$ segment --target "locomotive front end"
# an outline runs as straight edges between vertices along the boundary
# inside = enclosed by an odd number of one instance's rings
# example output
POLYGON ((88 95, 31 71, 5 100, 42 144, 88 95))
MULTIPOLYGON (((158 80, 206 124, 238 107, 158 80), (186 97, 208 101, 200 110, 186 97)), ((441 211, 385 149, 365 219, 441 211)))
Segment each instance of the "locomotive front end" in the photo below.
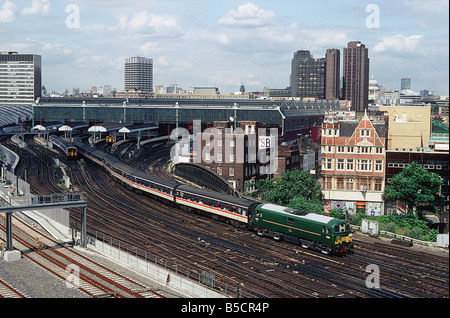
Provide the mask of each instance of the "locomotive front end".
POLYGON ((350 231, 350 226, 348 222, 346 221, 341 221, 340 223, 335 225, 334 228, 335 239, 334 244, 334 249, 336 253, 351 253, 353 248, 352 239, 352 234, 350 231))
POLYGON ((352 239, 352 235, 351 233, 347 233, 349 234, 345 236, 336 236, 335 245, 336 251, 339 253, 351 253, 353 248, 352 239))

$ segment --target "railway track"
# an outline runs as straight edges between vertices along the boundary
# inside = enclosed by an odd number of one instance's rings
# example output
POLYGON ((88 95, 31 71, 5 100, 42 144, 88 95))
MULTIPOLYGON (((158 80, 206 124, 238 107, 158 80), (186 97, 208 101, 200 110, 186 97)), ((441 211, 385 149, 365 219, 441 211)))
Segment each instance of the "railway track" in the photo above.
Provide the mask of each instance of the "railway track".
MULTIPOLYGON (((242 297, 391 297, 448 297, 448 267, 448 261, 443 263, 439 258, 434 260, 436 273, 429 267, 421 267, 432 262, 429 254, 423 254, 414 261, 416 272, 411 274, 411 260, 406 252, 398 248, 387 248, 355 241, 356 251, 353 255, 340 257, 323 255, 286 242, 276 242, 267 238, 261 238, 253 233, 237 229, 227 224, 194 214, 190 214, 167 204, 130 191, 114 181, 96 166, 86 162, 83 174, 78 162, 66 162, 70 168, 71 180, 77 180, 77 187, 89 194, 88 233, 100 231, 110 238, 119 239, 140 251, 141 255, 151 254, 163 262, 186 266, 195 274, 205 270, 215 273, 216 279, 239 287, 242 297), (368 264, 378 264, 381 272, 381 288, 375 289, 366 287, 366 280, 369 274, 365 271, 368 264), (431 286, 442 288, 437 292, 433 291, 431 286)), ((147 163, 159 161, 158 156, 152 157, 151 153, 157 153, 156 149, 151 149, 150 154, 144 149, 138 153, 147 158, 147 163)), ((157 174, 161 163, 152 165, 152 170, 157 174)), ((132 160, 139 163, 139 156, 135 156, 132 160)), ((230 295, 236 295, 236 290, 231 290, 230 295)))
MULTIPOLYGON (((308 296, 312 297, 316 296, 321 297, 349 297, 353 296, 360 297, 410 297, 415 295, 422 296, 420 293, 408 293, 404 291, 398 291, 394 289, 386 290, 369 290, 365 285, 365 279, 367 275, 364 271, 365 266, 360 268, 355 268, 356 272, 353 276, 348 274, 348 266, 346 267, 347 271, 338 270, 332 278, 328 265, 325 271, 318 271, 312 266, 306 270, 304 266, 296 264, 290 265, 287 261, 286 267, 291 269, 280 275, 285 279, 282 282, 282 288, 289 289, 289 286, 294 285, 298 287, 302 284, 298 280, 298 273, 305 273, 301 280, 306 280, 307 284, 302 285, 305 286, 309 285, 309 291, 308 296), (322 283, 323 288, 319 294, 316 288, 312 287, 312 283, 316 284, 321 281, 325 276, 327 281, 322 283), (298 269, 303 267, 302 272, 298 269), (329 292, 322 292, 327 289, 329 292), (308 275, 312 276, 308 280, 308 275), (343 280, 344 276, 347 279, 343 280)), ((209 243, 214 242, 216 245, 218 241, 216 233, 222 235, 227 232, 223 231, 223 224, 220 225, 222 228, 208 235, 213 227, 215 229, 217 223, 206 221, 208 223, 207 228, 199 228, 199 233, 201 233, 202 240, 209 243)), ((280 264, 286 262, 274 261, 264 261, 263 264, 275 264, 270 268, 258 269, 258 266, 252 266, 252 270, 259 273, 259 280, 263 274, 272 272, 269 278, 273 279, 279 272, 284 270, 280 264)), ((261 250, 268 249, 267 243, 268 239, 263 239, 261 249, 256 252, 251 252, 249 257, 254 259, 259 257, 255 257, 261 250)), ((247 245, 244 242, 233 247, 240 249, 239 254, 242 255, 246 251, 242 249, 247 245)), ((281 246, 277 245, 271 252, 273 256, 281 246)), ((249 264, 248 260, 242 259, 240 262, 249 264)), ((297 297, 301 297, 301 292, 297 289, 297 297)), ((195 228, 195 225, 191 225, 189 229, 195 228)), ((235 240, 237 238, 231 238, 227 241, 235 240)), ((210 268, 215 268, 213 263, 210 268)), ((184 217, 181 214, 180 218, 184 217)), ((285 258, 285 255, 280 258, 285 258)), ((233 279, 238 279, 234 276, 233 279)))
POLYGON ((10 284, 5 281, 4 282, 0 276, 0 298, 28 298, 27 295, 21 292, 14 287, 10 284))
MULTIPOLYGON (((14 217, 13 223, 14 231, 13 237, 15 248, 21 250, 23 257, 27 258, 43 269, 65 282, 68 288, 75 288, 84 293, 89 297, 98 298, 112 297, 117 298, 166 298, 154 289, 155 287, 144 285, 112 270, 71 247, 68 247, 57 242, 45 234, 21 220, 14 217)), ((5 230, 2 224, 0 229, 5 230)))

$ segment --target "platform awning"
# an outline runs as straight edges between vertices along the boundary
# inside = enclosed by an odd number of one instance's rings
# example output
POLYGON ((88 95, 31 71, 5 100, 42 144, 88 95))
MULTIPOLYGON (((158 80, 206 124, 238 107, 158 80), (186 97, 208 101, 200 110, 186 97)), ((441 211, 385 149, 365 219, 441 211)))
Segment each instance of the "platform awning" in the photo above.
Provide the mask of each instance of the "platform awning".
POLYGON ((64 125, 63 125, 57 130, 62 131, 72 131, 77 129, 84 128, 88 127, 89 125, 83 122, 80 122, 76 123, 71 123, 64 125))
POLYGON ((88 130, 88 132, 103 132, 118 131, 124 127, 126 126, 123 124, 112 123, 108 124, 106 123, 102 123, 102 124, 91 126, 88 130))
POLYGON ((158 126, 145 124, 137 124, 135 125, 127 126, 120 129, 119 132, 122 133, 132 133, 142 131, 151 130, 155 130, 159 128, 158 126))
POLYGON ((61 122, 46 122, 48 123, 44 123, 36 125, 31 129, 34 130, 45 131, 55 128, 55 129, 63 125, 61 122))

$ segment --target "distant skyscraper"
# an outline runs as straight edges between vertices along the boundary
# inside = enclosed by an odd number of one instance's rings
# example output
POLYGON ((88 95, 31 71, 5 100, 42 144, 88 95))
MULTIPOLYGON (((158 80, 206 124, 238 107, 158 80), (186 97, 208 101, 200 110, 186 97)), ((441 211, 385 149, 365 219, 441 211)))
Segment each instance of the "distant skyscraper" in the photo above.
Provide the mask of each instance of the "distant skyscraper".
POLYGON ((135 90, 153 92, 153 59, 150 58, 140 57, 125 58, 125 66, 124 70, 125 83, 124 87, 125 91, 134 89, 135 90))
POLYGON ((320 99, 324 99, 325 95, 325 58, 315 59, 312 56, 309 51, 302 50, 295 52, 292 60, 291 73, 291 93, 292 97, 307 97, 320 99))
POLYGON ((340 53, 339 49, 327 49, 325 57, 325 99, 330 99, 339 98, 340 73, 340 53))
POLYGON ((368 108, 368 98, 369 76, 369 65, 368 50, 365 45, 358 41, 352 41, 348 43, 347 48, 344 48, 343 55, 343 98, 352 102, 352 110, 362 112, 368 108))
POLYGON ((32 54, 19 54, 16 52, 0 52, 0 104, 32 104, 37 98, 41 96, 42 87, 41 70, 41 56, 32 54))
POLYGON ((401 81, 401 90, 410 89, 411 89, 411 78, 402 78, 401 81))

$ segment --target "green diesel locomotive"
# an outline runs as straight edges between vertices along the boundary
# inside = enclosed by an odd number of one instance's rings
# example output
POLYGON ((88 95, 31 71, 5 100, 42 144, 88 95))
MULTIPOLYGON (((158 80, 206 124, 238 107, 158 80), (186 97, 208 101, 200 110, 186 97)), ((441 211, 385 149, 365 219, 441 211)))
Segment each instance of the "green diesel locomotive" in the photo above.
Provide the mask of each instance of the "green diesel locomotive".
POLYGON ((348 222, 330 217, 312 213, 304 214, 287 207, 271 204, 260 204, 255 208, 253 218, 252 228, 260 235, 270 236, 277 240, 283 239, 287 241, 302 245, 302 247, 316 249, 326 254, 335 253, 350 253, 352 250, 352 236, 348 222))

